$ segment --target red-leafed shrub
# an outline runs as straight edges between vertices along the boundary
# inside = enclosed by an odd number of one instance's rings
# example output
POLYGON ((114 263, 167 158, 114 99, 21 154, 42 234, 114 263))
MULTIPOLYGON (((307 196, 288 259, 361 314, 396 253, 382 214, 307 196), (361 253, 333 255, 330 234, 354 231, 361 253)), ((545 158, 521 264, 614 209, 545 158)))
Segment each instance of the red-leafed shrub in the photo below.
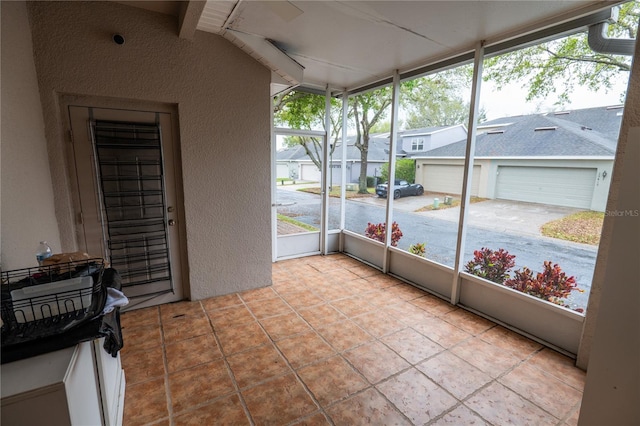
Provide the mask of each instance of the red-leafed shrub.
MULTIPOLYGON (((382 223, 374 224, 369 222, 365 231, 365 236, 380 242, 385 242, 386 236, 386 224, 382 223)), ((396 247, 398 242, 403 235, 397 223, 393 221, 392 225, 391 242, 392 246, 396 247)))
POLYGON ((515 264, 515 255, 511 255, 505 250, 501 248, 496 251, 484 247, 480 250, 474 250, 474 258, 465 265, 465 271, 471 274, 478 276, 496 283, 502 284, 506 279, 510 277, 508 273, 515 264))
POLYGON ((576 281, 573 276, 567 276, 557 264, 553 264, 549 261, 545 261, 543 272, 538 273, 534 276, 532 271, 525 267, 514 272, 514 278, 505 281, 504 285, 511 288, 551 302, 562 306, 569 307, 563 300, 570 295, 572 290, 583 291, 578 289, 576 281))

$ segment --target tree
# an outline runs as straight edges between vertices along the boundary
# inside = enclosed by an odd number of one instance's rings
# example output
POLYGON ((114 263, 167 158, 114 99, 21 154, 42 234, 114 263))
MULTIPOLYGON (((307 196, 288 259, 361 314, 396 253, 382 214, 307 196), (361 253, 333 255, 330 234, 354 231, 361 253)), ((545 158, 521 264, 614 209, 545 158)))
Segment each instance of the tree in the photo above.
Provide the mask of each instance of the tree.
MULTIPOLYGON (((405 180, 411 183, 415 183, 415 161, 411 159, 399 159, 396 161, 395 176, 395 180, 405 180)), ((381 168, 381 177, 382 181, 389 181, 389 163, 384 163, 381 168)))
MULTIPOLYGON (((276 125, 287 125, 294 129, 310 130, 320 125, 325 130, 325 96, 296 91, 291 91, 284 94, 277 95, 274 99, 274 121, 276 125)), ((317 137, 301 136, 290 136, 284 139, 287 146, 301 145, 318 169, 322 170, 322 139, 317 137)), ((342 128, 341 105, 339 100, 332 98, 330 118, 331 126, 330 148, 329 155, 332 155, 340 139, 342 128)))
POLYGON ((355 146, 360 150, 361 162, 359 180, 359 189, 358 193, 367 194, 367 170, 369 141, 372 128, 384 118, 391 103, 391 96, 392 92, 390 87, 385 87, 377 90, 356 95, 349 99, 349 103, 356 126, 356 137, 355 146))
MULTIPOLYGON (((465 65, 451 70, 447 70, 431 75, 402 83, 401 89, 402 93, 401 97, 402 103, 408 113, 405 129, 413 129, 425 127, 448 126, 459 124, 468 124, 470 106, 469 101, 465 102, 461 94, 466 92, 470 94, 470 86, 472 71, 471 66, 465 65)), ((478 122, 487 117, 485 111, 480 111, 478 122)))
MULTIPOLYGON (((596 53, 587 44, 587 33, 584 32, 501 55, 485 59, 483 80, 495 82, 499 89, 515 81, 528 81, 527 102, 537 98, 543 98, 557 91, 557 85, 561 85, 561 91, 558 95, 558 105, 567 102, 570 94, 576 86, 583 86, 595 91, 602 88, 610 89, 621 72, 630 72, 631 57, 596 53)), ((621 5, 617 23, 608 26, 607 37, 636 38, 640 12, 640 1, 632 1, 621 5)))

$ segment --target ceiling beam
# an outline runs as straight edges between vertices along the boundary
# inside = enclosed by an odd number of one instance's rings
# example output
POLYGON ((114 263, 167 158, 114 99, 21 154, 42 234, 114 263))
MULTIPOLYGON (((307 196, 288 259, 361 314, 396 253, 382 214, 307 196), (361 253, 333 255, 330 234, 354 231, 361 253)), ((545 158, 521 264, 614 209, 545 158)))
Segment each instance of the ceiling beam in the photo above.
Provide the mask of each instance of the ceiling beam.
POLYGON ((195 34, 196 29, 201 16, 206 4, 206 1, 197 0, 183 1, 180 9, 179 24, 179 38, 191 40, 195 34))

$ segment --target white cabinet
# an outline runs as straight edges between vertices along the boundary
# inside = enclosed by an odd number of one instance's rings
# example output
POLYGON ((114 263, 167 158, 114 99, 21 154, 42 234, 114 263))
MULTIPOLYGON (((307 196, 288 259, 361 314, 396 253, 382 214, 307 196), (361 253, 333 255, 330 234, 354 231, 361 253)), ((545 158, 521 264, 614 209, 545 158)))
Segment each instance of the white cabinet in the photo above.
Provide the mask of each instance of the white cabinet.
POLYGON ((113 358, 102 349, 102 339, 89 342, 81 343, 73 347, 2 365, 1 370, 1 424, 6 425, 33 425, 37 424, 60 425, 122 425, 125 380, 119 357, 113 358))

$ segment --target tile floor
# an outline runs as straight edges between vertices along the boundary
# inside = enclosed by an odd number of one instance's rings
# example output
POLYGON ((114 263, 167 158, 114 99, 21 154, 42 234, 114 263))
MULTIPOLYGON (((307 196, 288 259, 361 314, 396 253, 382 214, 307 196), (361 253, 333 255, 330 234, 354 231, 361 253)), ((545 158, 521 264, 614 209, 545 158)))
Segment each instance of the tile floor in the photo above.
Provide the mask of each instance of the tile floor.
POLYGON ((483 424, 576 425, 586 374, 574 367, 572 360, 493 323, 447 303, 341 254, 284 261, 273 265, 273 287, 192 302, 183 302, 124 313, 122 319, 125 346, 121 354, 126 376, 125 424, 192 425, 290 424, 309 425, 407 425, 411 424, 454 425, 483 424))

